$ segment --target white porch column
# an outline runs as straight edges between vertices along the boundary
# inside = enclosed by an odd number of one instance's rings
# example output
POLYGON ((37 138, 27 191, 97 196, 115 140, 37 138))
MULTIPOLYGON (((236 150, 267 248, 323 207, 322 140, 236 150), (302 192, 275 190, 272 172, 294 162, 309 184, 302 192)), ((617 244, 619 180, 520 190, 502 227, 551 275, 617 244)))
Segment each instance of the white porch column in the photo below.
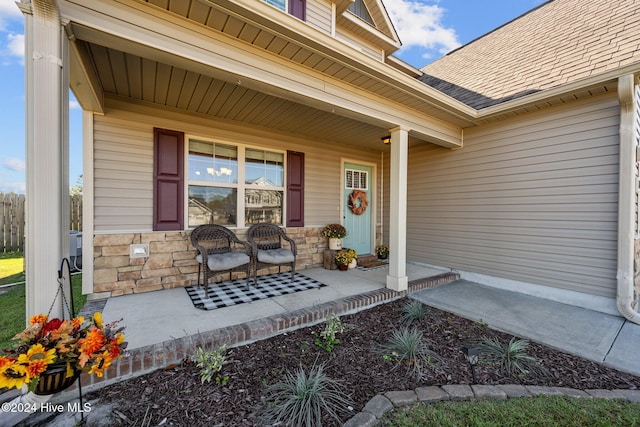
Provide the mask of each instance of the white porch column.
MULTIPOLYGON (((57 273, 68 244, 69 212, 68 205, 68 80, 65 76, 68 65, 68 59, 65 54, 67 43, 55 0, 33 0, 31 14, 25 10, 25 74, 26 116, 26 171, 27 194, 26 205, 26 316, 48 312, 57 290, 57 273)), ((57 317, 61 315, 62 303, 58 299, 50 315, 57 317)))
POLYGON ((390 185, 390 199, 389 242, 390 249, 389 260, 389 273, 386 280, 387 288, 397 291, 407 290, 408 286, 408 278, 406 274, 406 228, 407 206, 407 175, 408 153, 408 130, 401 127, 391 129, 390 185))

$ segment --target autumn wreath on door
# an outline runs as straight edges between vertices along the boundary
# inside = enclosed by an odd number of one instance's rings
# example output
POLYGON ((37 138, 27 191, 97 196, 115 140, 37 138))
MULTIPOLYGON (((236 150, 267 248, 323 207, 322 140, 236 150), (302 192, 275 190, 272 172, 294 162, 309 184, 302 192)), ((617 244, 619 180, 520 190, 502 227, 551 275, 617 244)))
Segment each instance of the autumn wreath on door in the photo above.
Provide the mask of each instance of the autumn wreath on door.
POLYGON ((366 192, 359 190, 354 190, 349 197, 348 206, 354 215, 362 215, 366 210, 368 205, 368 201, 366 196, 366 192))

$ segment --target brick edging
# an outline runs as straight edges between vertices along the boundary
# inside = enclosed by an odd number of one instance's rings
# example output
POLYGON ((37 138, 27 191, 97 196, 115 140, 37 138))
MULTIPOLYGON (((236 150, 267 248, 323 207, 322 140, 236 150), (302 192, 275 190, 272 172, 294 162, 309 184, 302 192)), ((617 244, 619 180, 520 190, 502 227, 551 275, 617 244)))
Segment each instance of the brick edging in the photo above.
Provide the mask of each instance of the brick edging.
POLYGON ((503 400, 522 397, 551 396, 560 396, 564 397, 618 399, 633 403, 640 403, 640 390, 620 389, 611 390, 595 389, 582 390, 564 387, 527 386, 518 384, 498 385, 472 385, 461 384, 457 385, 450 385, 421 387, 414 390, 392 391, 377 395, 370 400, 362 410, 345 423, 343 427, 371 427, 377 425, 383 416, 397 408, 411 405, 418 402, 428 404, 444 401, 503 400))

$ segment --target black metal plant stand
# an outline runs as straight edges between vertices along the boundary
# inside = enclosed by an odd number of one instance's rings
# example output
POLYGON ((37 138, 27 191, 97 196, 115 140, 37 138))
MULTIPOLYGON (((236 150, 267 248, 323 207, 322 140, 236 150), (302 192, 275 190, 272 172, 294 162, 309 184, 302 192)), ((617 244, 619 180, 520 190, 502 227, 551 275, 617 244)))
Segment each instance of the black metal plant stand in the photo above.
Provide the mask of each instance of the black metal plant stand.
MULTIPOLYGON (((63 305, 62 316, 64 320, 64 308, 66 308, 70 320, 76 316, 74 301, 73 290, 71 279, 71 268, 69 258, 63 258, 61 262, 60 268, 58 271, 58 290, 49 311, 50 313, 59 293, 62 297, 63 305), (67 300, 64 289, 65 279, 68 284, 69 292, 69 303, 67 300)), ((84 425, 85 423, 83 408, 84 408, 82 394, 81 377, 79 375, 77 381, 79 397, 81 419, 78 425, 84 425)))

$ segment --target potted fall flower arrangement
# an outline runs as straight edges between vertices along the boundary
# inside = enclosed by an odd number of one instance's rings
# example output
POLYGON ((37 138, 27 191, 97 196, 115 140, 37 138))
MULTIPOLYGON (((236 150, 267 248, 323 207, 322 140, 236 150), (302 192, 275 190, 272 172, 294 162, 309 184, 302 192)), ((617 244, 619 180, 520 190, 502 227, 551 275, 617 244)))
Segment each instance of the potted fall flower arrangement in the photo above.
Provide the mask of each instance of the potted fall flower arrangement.
POLYGON ((378 245, 376 248, 376 253, 379 259, 387 259, 389 254, 389 247, 385 245, 378 245))
POLYGON ((83 370, 101 377, 115 359, 122 357, 127 345, 123 331, 124 327, 118 327, 119 321, 104 325, 101 313, 96 312, 91 320, 87 321, 82 317, 76 317, 70 320, 48 319, 47 315, 42 314, 31 317, 25 330, 17 334, 13 339, 18 341, 15 348, 3 350, 5 355, 0 355, 0 389, 20 388, 26 384, 29 390, 42 395, 59 392, 71 385, 83 370))
POLYGON ((346 248, 345 251, 351 256, 351 260, 348 265, 348 268, 351 269, 355 268, 357 265, 357 253, 354 249, 348 248, 346 248))
POLYGON ((323 236, 329 239, 329 249, 334 250, 338 250, 342 249, 342 240, 347 234, 347 230, 341 224, 334 223, 326 225, 323 229, 323 236))
POLYGON ((336 253, 334 257, 335 262, 339 270, 344 271, 348 269, 349 265, 354 258, 353 253, 356 251, 350 252, 346 250, 341 250, 336 253))

